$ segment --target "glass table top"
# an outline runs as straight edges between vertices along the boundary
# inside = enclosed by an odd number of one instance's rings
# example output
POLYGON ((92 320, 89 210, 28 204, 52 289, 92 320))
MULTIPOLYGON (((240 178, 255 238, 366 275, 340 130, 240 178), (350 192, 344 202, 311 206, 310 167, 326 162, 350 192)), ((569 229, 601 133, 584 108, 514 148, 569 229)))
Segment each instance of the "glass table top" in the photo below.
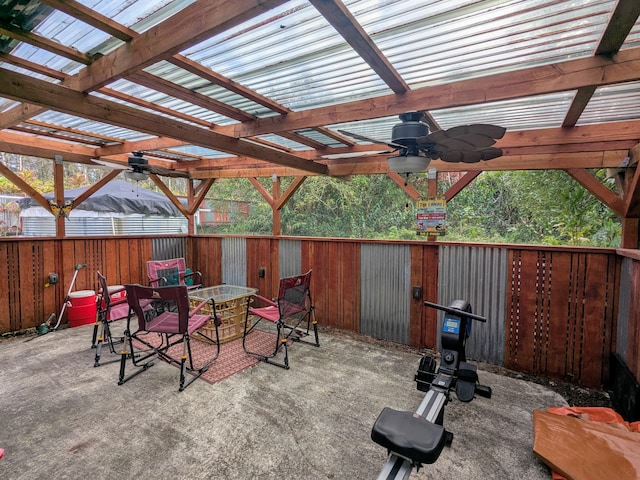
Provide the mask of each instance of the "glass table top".
POLYGON ((190 298, 205 300, 212 298, 216 303, 227 302, 240 298, 252 295, 258 292, 257 288, 230 285, 224 284, 190 291, 189 294, 190 298))

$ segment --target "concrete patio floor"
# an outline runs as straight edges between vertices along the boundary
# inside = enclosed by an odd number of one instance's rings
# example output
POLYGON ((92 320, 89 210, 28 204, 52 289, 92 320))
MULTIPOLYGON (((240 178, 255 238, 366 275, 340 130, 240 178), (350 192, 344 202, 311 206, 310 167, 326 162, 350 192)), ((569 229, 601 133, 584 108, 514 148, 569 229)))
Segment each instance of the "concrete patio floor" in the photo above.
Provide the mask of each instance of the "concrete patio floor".
MULTIPOLYGON (((0 462, 0 478, 6 480, 112 478, 160 479, 375 479, 386 460, 386 451, 370 440, 371 427, 383 407, 414 411, 423 397, 412 381, 420 359, 419 355, 330 333, 321 334, 321 348, 295 344, 290 349, 291 369, 287 371, 262 363, 214 385, 199 379, 182 392, 177 392, 179 370, 161 361, 123 386, 117 386, 118 363, 93 368, 94 351, 90 349, 91 324, 39 336, 20 336, 0 341, 0 448, 6 449, 5 457, 0 462)), ((480 370, 480 381, 493 388, 493 399, 478 398, 467 405, 454 399, 446 408, 445 427, 455 435, 452 446, 444 450, 438 462, 412 474, 411 479, 497 479, 548 480, 551 472, 533 455, 532 410, 567 404, 561 396, 539 385, 480 370)))

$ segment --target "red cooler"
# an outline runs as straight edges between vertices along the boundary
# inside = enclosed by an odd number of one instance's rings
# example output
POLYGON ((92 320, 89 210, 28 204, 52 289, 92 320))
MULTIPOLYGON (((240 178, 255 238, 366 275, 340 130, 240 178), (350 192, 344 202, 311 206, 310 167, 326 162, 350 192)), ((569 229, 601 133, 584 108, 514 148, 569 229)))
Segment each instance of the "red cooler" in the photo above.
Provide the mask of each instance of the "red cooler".
POLYGON ((69 293, 69 305, 67 308, 68 319, 70 327, 75 327, 87 324, 95 323, 97 314, 96 299, 96 293, 92 290, 82 290, 69 293))

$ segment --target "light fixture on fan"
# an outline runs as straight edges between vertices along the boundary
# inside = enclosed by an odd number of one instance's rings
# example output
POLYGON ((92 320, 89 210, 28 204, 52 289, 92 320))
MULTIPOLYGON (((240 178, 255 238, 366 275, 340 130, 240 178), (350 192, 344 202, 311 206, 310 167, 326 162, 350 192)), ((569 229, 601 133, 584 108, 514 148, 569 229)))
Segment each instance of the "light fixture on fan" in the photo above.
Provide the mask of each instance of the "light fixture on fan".
POLYGON ((431 159, 425 156, 419 155, 409 155, 405 156, 399 155, 400 156, 388 157, 387 162, 390 170, 403 174, 406 173, 413 173, 424 172, 430 163, 431 159))
POLYGON ((146 172, 134 171, 125 171, 124 174, 127 179, 138 182, 139 181, 143 181, 148 179, 148 175, 146 172))

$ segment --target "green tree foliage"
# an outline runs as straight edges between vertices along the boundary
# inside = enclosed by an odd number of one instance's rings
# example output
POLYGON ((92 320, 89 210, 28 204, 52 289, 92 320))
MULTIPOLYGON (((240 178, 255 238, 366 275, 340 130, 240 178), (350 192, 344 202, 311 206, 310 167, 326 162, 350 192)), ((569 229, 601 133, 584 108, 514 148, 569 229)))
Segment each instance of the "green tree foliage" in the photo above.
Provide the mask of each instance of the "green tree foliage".
MULTIPOLYGON (((506 243, 559 244, 617 247, 620 243, 621 229, 620 218, 563 171, 513 171, 509 172, 483 172, 447 205, 447 234, 442 240, 506 243)), ((415 235, 415 204, 387 175, 356 175, 347 179, 324 177, 308 177, 283 208, 281 221, 282 235, 326 237, 400 239, 426 239, 415 235)), ((208 195, 214 210, 228 214, 230 221, 208 229, 200 228, 200 233, 272 234, 272 213, 270 205, 247 179, 220 179, 214 183, 208 195), (236 207, 235 202, 249 205, 249 209, 236 207)), ((53 190, 53 161, 3 153, 1 160, 39 192, 46 193, 53 190)), ((78 164, 64 163, 65 189, 93 184, 105 175, 109 170, 78 164)), ((440 174, 438 189, 441 195, 460 178, 461 174, 440 174)), ((408 182, 426 197, 428 178, 423 174, 409 176, 408 182)), ((165 179, 170 189, 178 195, 186 194, 186 181, 182 179, 165 179)), ((0 194, 19 194, 19 188, 0 175, 0 194)), ((609 187, 613 188, 612 182, 604 178, 604 170, 591 172, 609 187)), ((260 182, 267 191, 272 192, 271 178, 261 178, 260 182)), ((281 192, 285 192, 292 178, 281 178, 281 192)), ((138 186, 156 189, 152 181, 142 181, 138 186)))
MULTIPOLYGON (((448 206, 448 229, 449 239, 505 242, 510 243, 558 244, 601 246, 619 246, 621 230, 619 217, 600 202, 578 183, 562 171, 517 171, 513 172, 485 172, 451 201, 448 206)), ((611 188, 600 172, 594 173, 611 188)))

